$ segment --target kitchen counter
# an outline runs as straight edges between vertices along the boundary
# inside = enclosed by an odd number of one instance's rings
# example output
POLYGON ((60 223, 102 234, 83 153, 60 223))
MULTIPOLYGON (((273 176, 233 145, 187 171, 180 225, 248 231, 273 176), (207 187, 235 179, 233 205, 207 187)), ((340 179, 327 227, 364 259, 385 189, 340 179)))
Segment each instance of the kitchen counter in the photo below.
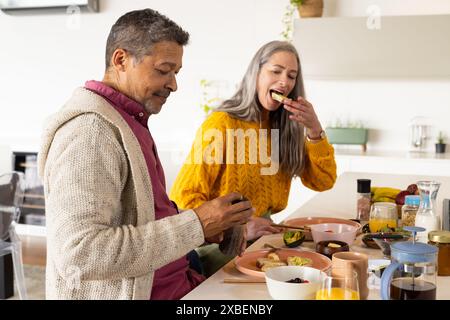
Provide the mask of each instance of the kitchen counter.
MULTIPOLYGON (((438 209, 442 210, 442 198, 450 198, 450 177, 415 176, 348 172, 342 174, 338 179, 333 189, 318 194, 292 213, 287 219, 299 217, 318 216, 346 218, 350 219, 355 217, 356 197, 356 179, 361 178, 372 179, 372 185, 388 186, 400 188, 404 188, 415 181, 427 179, 435 179, 441 182, 441 188, 438 194, 438 209)), ((188 294, 182 299, 191 300, 214 300, 218 299, 229 300, 266 300, 271 298, 264 283, 248 284, 244 283, 234 284, 224 284, 224 278, 244 278, 248 277, 235 269, 233 260, 226 265, 188 294)), ((262 237, 246 250, 251 251, 260 249, 267 243, 277 246, 283 246, 281 233, 262 237)), ((437 281, 437 299, 450 299, 450 277, 438 276, 437 281)), ((381 250, 367 248, 361 242, 360 235, 352 246, 350 251, 362 252, 368 254, 370 259, 382 258, 381 250)), ((369 294, 368 300, 379 300, 379 290, 372 289, 369 294)), ((303 242, 301 249, 313 252, 314 248, 313 242, 303 242)))
POLYGON ((341 150, 336 147, 335 155, 341 157, 363 157, 386 158, 406 159, 429 160, 439 160, 437 161, 446 160, 450 160, 450 153, 445 153, 439 154, 432 152, 412 152, 389 150, 369 150, 365 152, 361 150, 341 150))

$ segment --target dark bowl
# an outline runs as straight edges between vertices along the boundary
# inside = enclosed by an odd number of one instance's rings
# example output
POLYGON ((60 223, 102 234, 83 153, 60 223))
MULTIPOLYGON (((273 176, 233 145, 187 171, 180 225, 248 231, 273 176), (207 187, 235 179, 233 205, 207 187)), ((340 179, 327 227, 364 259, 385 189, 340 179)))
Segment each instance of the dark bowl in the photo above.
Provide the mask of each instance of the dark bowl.
POLYGON ((333 254, 337 252, 340 252, 349 251, 349 246, 346 242, 334 240, 324 240, 326 241, 321 241, 316 244, 316 252, 317 252, 326 256, 331 259, 333 254), (330 246, 330 244, 333 244, 340 247, 338 247, 330 246))
POLYGON ((364 234, 362 238, 362 241, 367 247, 375 249, 380 249, 380 248, 373 239, 373 234, 371 233, 366 233, 368 234, 364 234))
MULTIPOLYGON (((405 241, 409 240, 411 236, 404 233, 397 233, 393 232, 391 233, 376 233, 370 234, 371 236, 371 241, 377 245, 377 248, 381 249, 385 257, 389 258, 391 253, 391 245, 396 242, 405 241)), ((368 244, 365 241, 366 245, 368 244)))

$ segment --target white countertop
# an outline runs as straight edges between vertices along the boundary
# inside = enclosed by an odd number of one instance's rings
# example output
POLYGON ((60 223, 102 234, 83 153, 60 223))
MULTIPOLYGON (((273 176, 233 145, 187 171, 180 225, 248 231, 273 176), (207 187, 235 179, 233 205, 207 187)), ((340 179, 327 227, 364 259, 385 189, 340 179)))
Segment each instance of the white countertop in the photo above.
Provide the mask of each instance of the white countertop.
POLYGON ((450 152, 439 154, 432 152, 410 152, 406 151, 384 150, 367 150, 365 153, 361 150, 347 150, 335 148, 335 155, 339 157, 362 157, 385 158, 407 159, 424 160, 436 160, 440 161, 445 160, 450 160, 450 152))
MULTIPOLYGON (((343 173, 338 179, 333 189, 318 194, 290 215, 288 219, 296 217, 319 216, 346 218, 354 218, 356 202, 356 178, 367 178, 372 179, 372 186, 387 186, 403 188, 419 180, 434 179, 441 182, 441 188, 439 192, 437 202, 441 213, 442 209, 442 198, 450 198, 450 177, 430 177, 422 176, 357 173, 343 173)), ((184 297, 182 299, 193 300, 264 300, 271 299, 264 283, 249 284, 243 283, 236 284, 222 283, 227 278, 246 278, 247 276, 237 271, 232 260, 225 266, 184 297)), ((246 250, 251 251, 261 249, 266 242, 279 247, 283 245, 281 233, 276 235, 263 236, 246 250)), ((450 299, 450 277, 439 277, 437 279, 437 299, 450 299)), ((363 252, 369 255, 369 259, 381 258, 382 254, 380 250, 367 248, 361 241, 360 235, 352 246, 351 251, 363 252)), ((378 290, 371 290, 367 299, 376 300, 380 299, 378 290)), ((304 242, 301 248, 312 252, 314 247, 312 242, 304 242)))

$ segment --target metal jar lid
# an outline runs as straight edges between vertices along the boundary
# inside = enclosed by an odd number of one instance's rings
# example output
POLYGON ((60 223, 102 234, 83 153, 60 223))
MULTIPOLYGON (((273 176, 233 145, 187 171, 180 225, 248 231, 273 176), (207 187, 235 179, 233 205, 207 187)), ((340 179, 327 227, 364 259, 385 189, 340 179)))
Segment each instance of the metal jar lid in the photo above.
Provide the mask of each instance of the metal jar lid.
POLYGON ((450 243, 450 231, 430 231, 428 235, 429 240, 436 243, 450 243))

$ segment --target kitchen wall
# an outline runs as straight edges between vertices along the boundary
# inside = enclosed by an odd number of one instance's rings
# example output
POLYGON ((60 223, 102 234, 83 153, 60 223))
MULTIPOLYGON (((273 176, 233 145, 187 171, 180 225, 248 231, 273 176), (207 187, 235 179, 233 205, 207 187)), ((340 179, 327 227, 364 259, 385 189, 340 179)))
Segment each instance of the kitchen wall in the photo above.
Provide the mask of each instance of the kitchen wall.
MULTIPOLYGON (((159 115, 150 118, 150 127, 160 149, 180 148, 180 153, 168 154, 166 159, 176 166, 183 160, 183 152, 189 147, 196 129, 204 117, 199 105, 201 92, 200 79, 224 80, 227 87, 222 91, 225 95, 231 93, 241 78, 251 57, 259 46, 268 41, 279 38, 283 27, 281 20, 288 0, 193 0, 185 1, 165 0, 143 1, 100 0, 101 12, 81 14, 79 28, 73 27, 73 18, 65 14, 36 13, 32 15, 8 15, 0 12, 0 144, 11 150, 37 150, 42 126, 46 117, 57 110, 68 98, 75 87, 80 86, 88 79, 101 79, 104 69, 103 55, 107 35, 111 26, 119 16, 130 10, 151 7, 165 14, 183 26, 191 35, 190 45, 185 48, 184 64, 178 80, 179 90, 169 100, 159 115)), ((412 116, 421 114, 431 116, 437 128, 446 129, 446 119, 450 114, 450 82, 432 79, 425 81, 322 81, 305 79, 308 95, 325 125, 336 117, 362 119, 371 130, 371 149, 407 149, 407 123, 412 116)), ((419 14, 450 14, 450 0, 425 1, 421 0, 325 0, 325 16, 365 16, 368 5, 377 4, 384 15, 419 14)), ((0 154, 0 164, 9 164, 4 152, 0 154)), ((0 167, 0 172, 6 168, 0 167)))

